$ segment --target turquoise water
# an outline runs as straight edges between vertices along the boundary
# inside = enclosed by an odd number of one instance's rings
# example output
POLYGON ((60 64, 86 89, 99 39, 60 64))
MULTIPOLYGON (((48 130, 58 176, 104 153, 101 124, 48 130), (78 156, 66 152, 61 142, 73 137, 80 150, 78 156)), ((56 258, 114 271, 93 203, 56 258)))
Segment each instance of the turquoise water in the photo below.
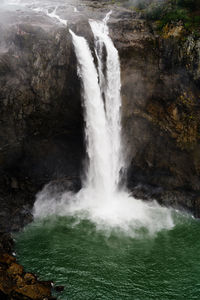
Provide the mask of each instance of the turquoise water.
POLYGON ((25 228, 23 232, 17 234, 16 239, 17 259, 25 266, 26 270, 36 273, 40 279, 52 280, 58 285, 65 285, 65 290, 59 295, 59 299, 87 300, 91 299, 108 300, 128 299, 139 300, 149 300, 153 299, 166 300, 200 299, 200 222, 190 217, 186 217, 175 215, 177 225, 172 230, 163 230, 152 237, 145 234, 145 230, 141 230, 139 238, 132 238, 117 230, 113 232, 106 230, 97 230, 94 224, 85 220, 79 221, 75 218, 69 217, 53 217, 35 222, 25 228))

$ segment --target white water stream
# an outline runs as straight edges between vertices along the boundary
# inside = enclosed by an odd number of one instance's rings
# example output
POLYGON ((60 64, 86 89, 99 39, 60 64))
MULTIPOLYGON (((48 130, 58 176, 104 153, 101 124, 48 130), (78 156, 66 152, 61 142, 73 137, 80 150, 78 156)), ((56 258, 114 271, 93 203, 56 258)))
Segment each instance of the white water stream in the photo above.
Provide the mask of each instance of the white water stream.
POLYGON ((33 8, 34 11, 38 12, 42 12, 44 13, 51 18, 58 20, 60 23, 66 26, 67 26, 67 20, 65 20, 60 17, 58 17, 60 16, 56 14, 56 12, 58 8, 57 5, 52 12, 51 11, 50 13, 48 8, 40 8, 42 7, 33 8))
POLYGON ((94 63, 93 58, 86 40, 82 37, 78 37, 71 31, 73 42, 78 62, 79 62, 78 68, 79 75, 82 79, 83 85, 83 91, 86 127, 85 131, 87 147, 87 151, 89 159, 87 175, 85 184, 85 188, 91 188, 98 193, 104 192, 104 198, 109 198, 112 192, 113 181, 112 174, 112 170, 110 162, 111 152, 111 143, 109 135, 109 130, 108 126, 100 89, 97 72, 94 63))
POLYGON ((98 67, 100 82, 101 92, 105 99, 105 111, 107 123, 107 127, 109 132, 110 145, 111 149, 110 161, 111 177, 112 182, 110 182, 113 192, 117 189, 119 183, 120 177, 120 171, 124 168, 124 163, 122 153, 121 128, 120 115, 121 99, 120 90, 121 90, 120 67, 118 52, 109 36, 109 32, 107 24, 111 12, 109 12, 103 21, 90 20, 90 24, 92 31, 94 35, 96 47, 96 53, 98 60, 98 67), (104 45, 106 50, 106 75, 103 74, 103 58, 102 54, 104 45))

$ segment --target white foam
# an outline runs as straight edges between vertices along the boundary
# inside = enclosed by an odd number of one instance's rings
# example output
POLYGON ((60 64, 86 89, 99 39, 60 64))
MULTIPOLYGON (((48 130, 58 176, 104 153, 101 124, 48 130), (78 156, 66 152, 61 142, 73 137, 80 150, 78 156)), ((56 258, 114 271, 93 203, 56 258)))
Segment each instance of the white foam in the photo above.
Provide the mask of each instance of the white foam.
POLYGON ((65 216, 75 216, 79 219, 87 219, 96 224, 97 229, 104 229, 108 230, 118 228, 126 234, 133 237, 138 236, 138 230, 143 226, 151 236, 163 229, 169 229, 173 228, 174 224, 171 214, 173 212, 169 209, 158 205, 156 201, 150 202, 144 202, 136 199, 130 196, 126 192, 122 191, 117 193, 108 201, 104 199, 102 194, 96 194, 95 189, 82 189, 79 193, 75 194, 68 192, 61 194, 58 193, 54 194, 48 185, 37 196, 37 200, 34 209, 34 218, 41 218, 52 215, 65 216))

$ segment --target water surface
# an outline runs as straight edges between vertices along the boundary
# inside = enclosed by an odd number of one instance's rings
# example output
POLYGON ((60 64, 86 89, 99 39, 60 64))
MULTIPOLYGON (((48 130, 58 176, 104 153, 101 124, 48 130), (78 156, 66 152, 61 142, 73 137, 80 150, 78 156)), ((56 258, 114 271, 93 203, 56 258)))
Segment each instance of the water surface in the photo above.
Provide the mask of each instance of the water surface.
POLYGON ((82 300, 86 299, 113 300, 123 299, 146 300, 156 299, 163 300, 184 300, 200 299, 200 222, 189 217, 176 216, 176 226, 170 230, 162 230, 153 236, 149 236, 144 227, 139 230, 137 238, 133 238, 117 229, 111 231, 107 229, 97 230, 94 224, 86 220, 79 221, 74 217, 56 217, 52 216, 41 221, 36 221, 16 236, 17 257, 27 270, 36 273, 40 279, 53 280, 56 284, 65 286, 64 292, 59 295, 59 299, 71 299, 82 300))

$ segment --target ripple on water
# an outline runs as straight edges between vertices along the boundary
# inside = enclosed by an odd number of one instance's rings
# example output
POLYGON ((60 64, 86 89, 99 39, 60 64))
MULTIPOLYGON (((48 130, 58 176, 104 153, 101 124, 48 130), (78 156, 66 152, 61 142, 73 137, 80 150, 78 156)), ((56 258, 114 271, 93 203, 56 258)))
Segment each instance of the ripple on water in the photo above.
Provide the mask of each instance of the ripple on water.
POLYGON ((17 256, 20 262, 29 270, 38 273, 41 279, 50 279, 61 285, 65 286, 64 292, 59 295, 59 299, 102 299, 128 299, 149 300, 153 299, 168 300, 199 299, 200 291, 200 243, 199 239, 200 229, 200 222, 191 218, 175 215, 176 226, 169 231, 163 230, 153 237, 132 238, 115 231, 106 235, 102 230, 98 231, 93 223, 83 220, 74 225, 75 219, 71 217, 51 217, 42 221, 38 221, 26 227, 22 233, 16 235, 17 256))

